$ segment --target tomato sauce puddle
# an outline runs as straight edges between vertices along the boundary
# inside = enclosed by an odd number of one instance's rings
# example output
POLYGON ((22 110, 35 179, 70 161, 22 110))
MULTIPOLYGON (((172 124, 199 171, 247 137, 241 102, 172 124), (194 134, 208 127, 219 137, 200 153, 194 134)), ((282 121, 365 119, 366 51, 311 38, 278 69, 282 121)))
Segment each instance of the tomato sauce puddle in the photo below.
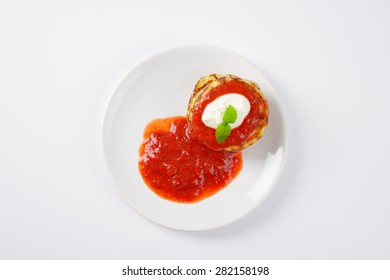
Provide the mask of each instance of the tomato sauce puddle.
POLYGON ((216 193, 228 185, 238 174, 242 167, 242 157, 241 152, 235 153, 223 151, 214 151, 190 137, 189 124, 186 117, 179 116, 162 119, 157 119, 149 123, 144 130, 144 140, 139 150, 139 170, 145 182, 150 189, 162 198, 176 202, 183 203, 193 203, 204 199, 216 193))

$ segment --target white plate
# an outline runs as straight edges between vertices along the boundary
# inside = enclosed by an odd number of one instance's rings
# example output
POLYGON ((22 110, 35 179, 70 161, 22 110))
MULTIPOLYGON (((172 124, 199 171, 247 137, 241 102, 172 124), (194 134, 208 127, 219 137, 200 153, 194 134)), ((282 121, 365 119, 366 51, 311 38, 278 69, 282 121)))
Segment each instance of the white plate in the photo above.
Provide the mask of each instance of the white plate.
POLYGON ((278 99, 270 84, 260 71, 245 59, 227 50, 208 46, 186 46, 161 52, 143 61, 127 74, 113 93, 106 109, 103 121, 102 136, 103 151, 107 166, 117 190, 128 204, 143 216, 159 224, 172 228, 183 230, 205 230, 223 226, 239 219, 251 211, 261 203, 275 184, 284 164, 287 144, 286 126, 278 99), (255 81, 259 84, 269 103, 270 114, 268 127, 263 137, 256 144, 243 151, 243 168, 237 178, 224 189, 213 196, 195 204, 179 204, 162 199, 152 192, 144 183, 138 171, 138 149, 141 143, 144 126, 153 119, 186 114, 187 105, 194 86, 199 77, 213 73, 232 74, 255 81))

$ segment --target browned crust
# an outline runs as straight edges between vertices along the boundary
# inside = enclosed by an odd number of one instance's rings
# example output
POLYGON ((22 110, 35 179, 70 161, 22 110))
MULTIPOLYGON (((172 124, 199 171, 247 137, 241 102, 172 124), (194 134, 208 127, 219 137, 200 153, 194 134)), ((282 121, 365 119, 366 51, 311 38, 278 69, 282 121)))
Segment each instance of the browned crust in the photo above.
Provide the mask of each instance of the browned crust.
POLYGON ((214 82, 218 80, 223 75, 215 74, 210 74, 212 75, 205 76, 200 78, 196 84, 194 88, 193 92, 190 98, 187 111, 187 116, 189 120, 192 120, 192 115, 193 109, 197 103, 201 101, 201 97, 206 95, 205 94, 205 90, 207 89, 206 93, 210 90, 209 85, 214 82))
MULTIPOLYGON (((269 112, 268 104, 259 86, 255 82, 248 80, 242 79, 236 76, 228 74, 226 75, 216 74, 212 74, 207 76, 201 77, 195 86, 192 94, 189 101, 187 112, 187 116, 190 122, 191 121, 194 107, 205 98, 210 91, 222 83, 228 82, 232 80, 238 80, 248 85, 253 91, 257 93, 262 100, 264 100, 266 113, 265 113, 267 117, 269 112)), ((264 124, 256 128, 246 142, 240 145, 226 147, 222 149, 228 151, 233 152, 237 152, 248 147, 258 141, 263 135, 266 129, 268 122, 268 116, 264 124)))

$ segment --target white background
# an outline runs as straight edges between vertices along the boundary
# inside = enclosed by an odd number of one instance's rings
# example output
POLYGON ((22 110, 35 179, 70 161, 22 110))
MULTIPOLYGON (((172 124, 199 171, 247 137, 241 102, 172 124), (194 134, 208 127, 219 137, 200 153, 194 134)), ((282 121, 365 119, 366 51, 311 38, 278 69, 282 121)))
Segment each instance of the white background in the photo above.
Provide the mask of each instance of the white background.
POLYGON ((365 1, 128 1, 2 1, 0 8, 0 259, 310 259, 386 259, 390 258, 390 34, 390 1, 365 1), (289 153, 284 172, 274 190, 262 205, 240 221, 220 229, 203 232, 182 232, 165 228, 146 220, 130 208, 117 194, 104 167, 99 140, 103 112, 114 87, 135 64, 160 50, 194 43, 212 45, 230 49, 254 63, 269 79, 283 103, 289 126, 289 153))

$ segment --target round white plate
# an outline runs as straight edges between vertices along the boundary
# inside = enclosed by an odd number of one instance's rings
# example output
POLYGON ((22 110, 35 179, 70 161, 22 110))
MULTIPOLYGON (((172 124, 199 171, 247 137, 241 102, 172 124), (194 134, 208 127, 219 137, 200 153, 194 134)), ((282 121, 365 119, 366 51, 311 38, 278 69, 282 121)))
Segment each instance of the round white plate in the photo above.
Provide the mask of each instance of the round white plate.
POLYGON ((126 75, 114 91, 105 111, 102 132, 102 141, 104 157, 115 187, 127 203, 140 214, 152 221, 167 227, 183 230, 205 230, 223 226, 239 219, 251 211, 260 204, 272 189, 283 167, 287 145, 286 125, 278 99, 270 84, 260 71, 246 60, 236 54, 221 48, 206 46, 186 46, 161 52, 141 62, 126 75), (141 143, 145 125, 153 119, 186 114, 187 105, 194 86, 200 77, 213 73, 230 74, 255 81, 259 84, 269 103, 270 114, 268 127, 263 137, 254 145, 243 151, 243 168, 237 178, 224 189, 213 196, 195 204, 179 204, 162 199, 152 192, 144 183, 138 171, 138 150, 141 143))

